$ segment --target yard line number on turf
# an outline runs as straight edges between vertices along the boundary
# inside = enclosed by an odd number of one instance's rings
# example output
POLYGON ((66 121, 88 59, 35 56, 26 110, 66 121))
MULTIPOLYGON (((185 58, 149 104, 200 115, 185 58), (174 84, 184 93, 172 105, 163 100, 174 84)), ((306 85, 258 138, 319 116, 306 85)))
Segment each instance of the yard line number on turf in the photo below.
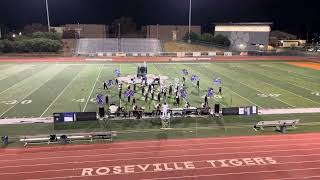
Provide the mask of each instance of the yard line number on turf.
MULTIPOLYGON (((11 105, 19 104, 26 105, 30 104, 34 101, 30 100, 24 100, 20 102, 17 100, 8 100, 4 101, 0 101, 0 104, 11 105)), ((87 100, 84 98, 80 99, 75 99, 71 100, 74 102, 83 103, 87 100)), ((96 98, 92 98, 91 97, 90 102, 95 103, 96 103, 96 98)))
MULTIPOLYGON (((12 105, 18 104, 19 102, 20 101, 14 100, 9 100, 7 101, 2 101, 0 102, 1 104, 12 105)), ((24 100, 20 102, 20 104, 26 105, 32 103, 32 100, 24 100)))

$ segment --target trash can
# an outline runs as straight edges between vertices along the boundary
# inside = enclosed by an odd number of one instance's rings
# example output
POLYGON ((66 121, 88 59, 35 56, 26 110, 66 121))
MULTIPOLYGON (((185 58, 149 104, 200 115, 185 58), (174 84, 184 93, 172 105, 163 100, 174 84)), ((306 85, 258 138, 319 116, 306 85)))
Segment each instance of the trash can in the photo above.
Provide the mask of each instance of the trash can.
POLYGON ((66 135, 62 135, 61 134, 60 139, 61 144, 68 144, 69 140, 68 142, 68 137, 66 135))
POLYGON ((1 139, 3 148, 4 147, 6 147, 9 143, 9 141, 8 136, 2 136, 1 139))
POLYGON ((286 133, 287 127, 288 126, 283 125, 281 126, 280 127, 280 132, 282 133, 286 133))

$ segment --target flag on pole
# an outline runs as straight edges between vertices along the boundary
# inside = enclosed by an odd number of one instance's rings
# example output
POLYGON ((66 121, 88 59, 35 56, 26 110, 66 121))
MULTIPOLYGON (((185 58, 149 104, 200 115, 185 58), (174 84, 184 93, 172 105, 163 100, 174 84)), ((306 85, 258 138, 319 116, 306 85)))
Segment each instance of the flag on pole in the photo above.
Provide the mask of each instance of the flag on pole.
POLYGON ((99 105, 103 105, 104 103, 104 95, 102 94, 97 94, 96 99, 97 104, 99 105))
POLYGON ((187 69, 183 69, 181 72, 183 76, 188 76, 189 73, 187 69))
POLYGON ((125 91, 124 96, 127 97, 133 97, 134 95, 134 91, 130 89, 130 90, 125 91))
POLYGON ((113 80, 108 80, 107 83, 108 88, 112 86, 113 84, 113 80))
POLYGON ((114 73, 116 77, 120 77, 121 75, 121 71, 119 69, 115 69, 114 73))
POLYGON ((193 83, 199 80, 200 78, 196 75, 192 75, 191 80, 193 83))
POLYGON ((183 89, 180 89, 180 93, 181 97, 186 98, 187 98, 188 94, 186 89, 185 88, 181 88, 183 89))
POLYGON ((216 85, 221 85, 222 83, 222 82, 221 78, 217 78, 213 80, 213 83, 216 85))
POLYGON ((208 96, 209 97, 210 97, 214 96, 214 92, 213 88, 208 88, 208 94, 207 92, 208 96))

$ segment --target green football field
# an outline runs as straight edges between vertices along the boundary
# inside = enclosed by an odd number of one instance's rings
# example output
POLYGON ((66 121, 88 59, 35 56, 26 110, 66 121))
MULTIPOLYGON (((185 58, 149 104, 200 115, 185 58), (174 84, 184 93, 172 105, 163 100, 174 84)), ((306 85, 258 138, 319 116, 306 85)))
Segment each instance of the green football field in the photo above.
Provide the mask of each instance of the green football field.
MULTIPOLYGON (((148 63, 148 73, 151 74, 168 76, 170 82, 174 82, 176 78, 182 78, 181 70, 186 68, 189 72, 189 76, 186 83, 188 95, 188 100, 192 106, 200 106, 203 101, 203 96, 207 93, 207 89, 212 86, 217 92, 218 86, 213 84, 213 79, 218 77, 222 79, 223 94, 209 99, 210 107, 218 102, 224 107, 256 105, 260 108, 301 108, 320 107, 320 71, 290 65, 285 62, 217 62, 215 63, 148 63), (200 90, 196 89, 190 81, 190 75, 198 75, 200 78, 200 90)), ((131 63, 116 64, 106 63, 32 63, 0 63, 0 118, 49 117, 55 112, 72 112, 87 111, 85 112, 97 111, 98 107, 94 99, 98 93, 109 94, 110 102, 116 104, 120 103, 124 106, 131 109, 131 105, 127 105, 125 97, 121 101, 118 97, 118 90, 116 86, 107 91, 103 90, 102 83, 107 80, 114 79, 114 69, 120 69, 123 76, 136 74, 137 70, 137 63, 131 63)), ((156 100, 145 103, 139 89, 135 95, 139 107, 145 107, 147 111, 151 110, 157 102, 156 100)), ((169 98, 167 101, 173 108, 175 99, 169 98)), ((180 106, 184 106, 184 101, 180 106)))

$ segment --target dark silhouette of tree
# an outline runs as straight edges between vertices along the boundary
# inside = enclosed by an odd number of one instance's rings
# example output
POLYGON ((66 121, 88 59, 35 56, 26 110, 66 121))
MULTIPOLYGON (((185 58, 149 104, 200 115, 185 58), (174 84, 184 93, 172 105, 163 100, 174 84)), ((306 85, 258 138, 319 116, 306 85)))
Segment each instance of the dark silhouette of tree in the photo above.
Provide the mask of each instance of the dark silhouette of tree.
POLYGON ((23 34, 27 35, 31 35, 32 33, 39 32, 46 32, 48 31, 47 26, 41 24, 35 23, 34 24, 26 25, 23 30, 23 34))
POLYGON ((110 30, 111 36, 118 37, 119 33, 119 25, 120 23, 120 27, 121 35, 122 35, 137 34, 137 25, 135 21, 130 17, 122 17, 113 21, 111 25, 110 30))

